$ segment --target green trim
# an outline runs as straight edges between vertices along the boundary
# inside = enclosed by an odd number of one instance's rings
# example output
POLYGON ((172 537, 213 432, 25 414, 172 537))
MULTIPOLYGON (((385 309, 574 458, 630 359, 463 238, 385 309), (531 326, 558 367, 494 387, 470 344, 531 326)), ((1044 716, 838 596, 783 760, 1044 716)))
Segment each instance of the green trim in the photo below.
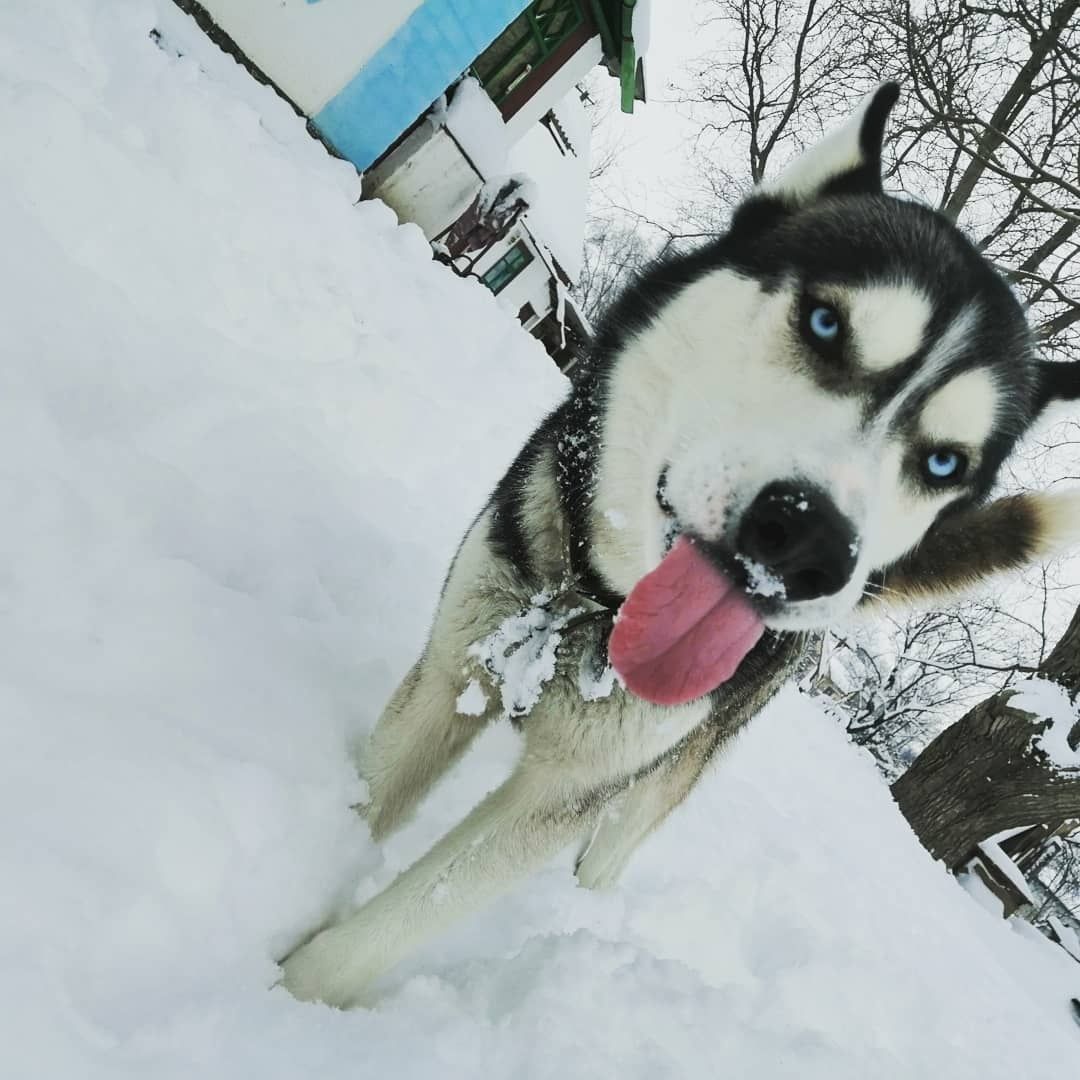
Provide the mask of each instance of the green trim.
POLYGON ((547 58, 571 35, 583 24, 584 16, 580 0, 534 0, 473 63, 471 71, 485 88, 496 104, 500 104, 533 67, 547 58), (525 30, 509 52, 490 70, 482 71, 484 55, 493 49, 497 51, 506 34, 525 30), (509 70, 517 66, 521 70, 501 88, 492 92, 492 88, 509 70), (561 16, 569 16, 556 31, 549 27, 561 16))
POLYGON ((604 56, 614 59, 617 55, 617 46, 606 13, 603 8, 600 0, 589 0, 594 20, 599 28, 604 56))
POLYGON ((631 114, 638 92, 638 75, 640 64, 633 36, 633 15, 637 0, 590 0, 590 8, 601 37, 603 53, 608 71, 620 80, 620 104, 623 112, 631 114))
POLYGON ((622 0, 621 21, 621 49, 620 66, 621 108, 624 113, 632 114, 635 100, 637 60, 632 31, 633 13, 637 0, 622 0))

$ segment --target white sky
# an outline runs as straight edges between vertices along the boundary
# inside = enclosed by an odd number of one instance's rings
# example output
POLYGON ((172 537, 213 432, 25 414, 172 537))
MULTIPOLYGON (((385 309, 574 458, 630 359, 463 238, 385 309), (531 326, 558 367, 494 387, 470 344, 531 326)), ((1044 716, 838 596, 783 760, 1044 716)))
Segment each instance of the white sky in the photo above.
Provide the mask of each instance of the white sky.
POLYGON ((606 138, 618 139, 622 145, 617 163, 603 179, 598 199, 606 197, 655 219, 669 221, 681 194, 689 186, 688 142, 695 130, 686 116, 686 107, 675 105, 670 85, 673 79, 684 79, 689 62, 703 52, 702 35, 696 24, 699 0, 656 0, 652 6, 652 25, 646 61, 646 103, 636 102, 633 115, 622 114, 617 108, 618 82, 612 78, 599 79, 595 88, 614 104, 602 127, 599 142, 606 138))

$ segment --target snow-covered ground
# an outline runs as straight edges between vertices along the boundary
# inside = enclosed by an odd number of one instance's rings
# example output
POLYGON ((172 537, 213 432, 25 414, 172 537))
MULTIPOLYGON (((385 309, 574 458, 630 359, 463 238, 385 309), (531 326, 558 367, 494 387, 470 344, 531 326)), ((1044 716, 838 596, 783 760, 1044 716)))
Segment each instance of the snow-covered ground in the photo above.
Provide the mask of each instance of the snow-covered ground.
POLYGON ((276 957, 338 900, 378 889, 497 780, 515 750, 509 730, 493 730, 403 835, 378 851, 348 807, 359 793, 345 749, 366 730, 420 643, 453 544, 531 424, 563 391, 555 368, 484 290, 431 264, 423 239, 377 204, 355 205, 357 178, 310 140, 289 110, 189 31, 169 1, 8 0, 0 6, 0 341, 0 506, 0 1074, 7 1080, 518 1077, 1044 1078, 1067 1076, 1080 1054, 1066 999, 1080 992, 1080 966, 1042 939, 1030 939, 981 909, 919 849, 873 771, 828 720, 791 693, 776 702, 632 866, 621 890, 602 896, 576 888, 566 858, 396 971, 377 1011, 345 1013, 295 1002, 273 984, 276 957), (184 56, 154 46, 153 26, 184 56))

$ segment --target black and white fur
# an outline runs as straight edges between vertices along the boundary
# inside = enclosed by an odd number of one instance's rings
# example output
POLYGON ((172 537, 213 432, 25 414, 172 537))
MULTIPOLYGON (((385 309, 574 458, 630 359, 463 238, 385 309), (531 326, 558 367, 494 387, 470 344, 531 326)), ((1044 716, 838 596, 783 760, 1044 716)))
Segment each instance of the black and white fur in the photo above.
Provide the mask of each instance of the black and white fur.
POLYGON ((586 887, 611 886, 640 842, 685 797, 715 753, 779 689, 799 657, 801 633, 831 626, 862 604, 946 593, 1052 552, 1080 533, 1080 503, 1074 496, 1025 495, 984 503, 1002 461, 1047 402, 1080 393, 1075 369, 1036 360, 1022 311, 1006 286, 956 229, 930 209, 881 194, 880 157, 885 121, 899 91, 890 83, 871 95, 850 120, 740 205, 726 234, 692 254, 664 260, 628 289, 610 313, 567 401, 536 430, 465 537, 449 572, 427 646, 386 707, 360 763, 371 792, 365 815, 377 840, 399 827, 484 726, 504 713, 497 684, 473 646, 543 597, 547 614, 568 624, 541 698, 519 721, 525 745, 514 773, 383 892, 297 949, 283 963, 283 983, 294 995, 346 1007, 368 1000, 372 981, 454 919, 476 909, 575 840, 584 844, 576 875, 586 887), (650 704, 616 684, 605 697, 582 692, 583 674, 604 669, 612 613, 681 531, 696 539, 724 571, 753 591, 755 573, 781 584, 755 597, 768 631, 728 683, 701 699, 666 707, 650 704), (458 699, 475 682, 486 705, 462 710, 458 699), (812 523, 789 514, 794 495, 812 523))

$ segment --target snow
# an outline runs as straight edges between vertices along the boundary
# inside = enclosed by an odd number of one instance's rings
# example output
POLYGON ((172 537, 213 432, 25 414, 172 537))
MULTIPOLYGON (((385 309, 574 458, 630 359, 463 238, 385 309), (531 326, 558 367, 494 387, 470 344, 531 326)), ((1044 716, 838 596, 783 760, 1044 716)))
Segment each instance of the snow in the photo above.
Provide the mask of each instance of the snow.
POLYGON ((991 916, 999 918, 1003 917, 1004 907, 1002 901, 989 887, 981 877, 969 869, 965 869, 956 876, 959 884, 978 906, 991 916))
POLYGON ((636 0, 632 15, 631 34, 635 44, 636 55, 645 59, 649 49, 653 15, 651 0, 636 0))
POLYGON ((468 654, 479 660, 499 688, 504 719, 525 717, 539 701, 544 685, 554 677, 557 648, 567 624, 585 610, 579 607, 559 611, 556 598, 544 592, 532 597, 532 607, 506 618, 494 632, 474 644, 468 654))
POLYGON ((507 133, 501 113, 476 79, 470 76, 461 80, 453 91, 444 122, 484 178, 489 180, 500 178, 507 170, 507 133))
POLYGON ((512 174, 497 177, 482 184, 479 194, 479 209, 484 214, 489 214, 500 202, 521 200, 527 205, 531 205, 536 199, 536 187, 531 178, 523 174, 512 174))
POLYGON ((1008 700, 1010 706, 1033 714, 1049 721, 1049 728, 1033 738, 1032 745, 1048 756, 1049 760, 1061 769, 1080 770, 1080 750, 1074 750, 1068 743, 1068 735, 1077 718, 1077 708, 1064 688, 1050 681, 1035 678, 1014 684, 1018 692, 1008 700))
POLYGON ((535 202, 530 205, 526 220, 533 235, 546 244, 572 281, 576 281, 581 268, 589 174, 591 128, 587 111, 581 101, 579 91, 574 86, 558 101, 553 110, 573 146, 574 153, 562 153, 550 132, 541 123, 534 123, 509 150, 509 166, 513 171, 528 174, 535 183, 535 202))
POLYGON ((615 670, 610 664, 604 663, 601 667, 597 663, 595 657, 590 657, 587 653, 583 653, 580 662, 578 684, 578 690, 583 700, 588 701, 600 700, 609 696, 613 692, 617 678, 615 670))
POLYGON ((474 716, 482 716, 488 705, 487 697, 478 681, 472 678, 468 683, 464 691, 460 694, 455 703, 456 711, 459 715, 474 716))
POLYGON ((993 835, 990 839, 995 845, 1000 845, 1011 838, 1029 830, 1031 826, 1025 825, 1021 825, 1003 830, 993 835))
POLYGON ((1047 921, 1059 938, 1061 946, 1072 956, 1080 962, 1080 936, 1075 929, 1066 925, 1060 918, 1054 915, 1049 915, 1047 921))
POLYGON ((425 950, 389 977, 379 1009, 346 1013, 296 1002, 274 984, 278 957, 335 905, 379 890, 499 780, 518 749, 509 725, 495 725, 403 833, 377 849, 349 805, 365 797, 346 757, 417 653, 455 543, 528 430, 565 386, 552 364, 483 288, 433 265, 422 236, 375 203, 356 206, 357 176, 310 140, 291 111, 194 34, 169 0, 11 0, 0 7, 0 223, 9 257, 1 266, 3 304, 0 628, 0 848, 5 854, 0 906, 0 1036, 5 1080, 466 1078, 712 1078, 1052 1078, 1080 1047, 1067 1002, 1080 987, 1080 971, 1064 951, 986 915, 920 850, 873 770, 827 718, 791 691, 780 696, 637 857, 619 890, 599 895, 574 887, 571 853, 425 950), (147 34, 156 24, 174 52, 156 48, 147 34))
POLYGON ((747 576, 747 591, 750 595, 754 595, 766 598, 777 597, 782 598, 786 597, 786 587, 782 579, 762 564, 743 555, 736 553, 735 558, 743 567, 747 576))
POLYGON ((448 108, 436 110, 436 115, 454 135, 485 180, 484 190, 498 191, 511 176, 525 185, 522 192, 529 206, 526 217, 532 235, 548 247, 573 280, 580 273, 589 169, 590 120, 575 86, 553 108, 576 152, 563 155, 549 131, 539 123, 532 123, 517 142, 508 146, 509 135, 501 114, 476 79, 468 76, 455 87, 448 108))
POLYGON ((1008 879, 1013 886, 1029 903, 1033 904, 1037 902, 1024 876, 1017 865, 1002 849, 998 844, 991 840, 987 840, 977 845, 977 849, 985 860, 997 868, 1000 873, 1008 879))

